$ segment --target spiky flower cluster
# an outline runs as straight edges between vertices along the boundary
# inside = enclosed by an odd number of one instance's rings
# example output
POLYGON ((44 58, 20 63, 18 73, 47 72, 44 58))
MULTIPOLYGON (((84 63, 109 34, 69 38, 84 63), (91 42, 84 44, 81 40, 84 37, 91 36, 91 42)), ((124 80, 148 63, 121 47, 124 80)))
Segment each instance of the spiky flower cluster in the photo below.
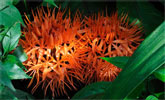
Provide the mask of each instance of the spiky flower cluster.
POLYGON ((83 19, 83 22, 81 19, 81 15, 77 12, 71 21, 70 11, 68 15, 63 11, 59 9, 57 13, 55 12, 55 8, 52 12, 49 8, 46 13, 42 7, 40 10, 38 8, 36 15, 32 12, 34 19, 31 23, 27 17, 26 26, 23 31, 24 38, 20 39, 20 43, 23 47, 28 56, 28 60, 24 64, 28 70, 27 72, 32 78, 29 84, 29 87, 36 78, 36 84, 31 92, 34 92, 41 83, 43 88, 45 89, 45 95, 49 86, 52 91, 52 96, 63 93, 67 94, 64 87, 72 88, 76 89, 75 83, 74 81, 75 79, 87 84, 96 81, 113 81, 118 74, 121 70, 121 69, 99 58, 100 57, 130 56, 131 56, 142 40, 141 37, 141 29, 134 23, 129 24, 128 22, 127 15, 123 15, 120 17, 118 17, 117 13, 113 14, 110 18, 107 14, 105 17, 99 13, 98 16, 95 16, 83 19))
POLYGON ((112 64, 104 61, 105 60, 100 59, 100 57, 107 57, 126 56, 131 56, 140 43, 143 39, 141 39, 141 30, 139 26, 134 24, 136 23, 134 22, 130 24, 129 23, 128 15, 122 15, 119 18, 117 13, 111 14, 113 15, 109 17, 106 13, 106 17, 104 17, 104 13, 98 13, 98 15, 96 16, 91 16, 85 20, 86 40, 88 41, 86 45, 89 49, 85 59, 88 64, 85 64, 88 66, 85 73, 85 77, 87 80, 87 84, 88 82, 97 81, 113 81, 121 70, 122 69, 118 68, 112 64))

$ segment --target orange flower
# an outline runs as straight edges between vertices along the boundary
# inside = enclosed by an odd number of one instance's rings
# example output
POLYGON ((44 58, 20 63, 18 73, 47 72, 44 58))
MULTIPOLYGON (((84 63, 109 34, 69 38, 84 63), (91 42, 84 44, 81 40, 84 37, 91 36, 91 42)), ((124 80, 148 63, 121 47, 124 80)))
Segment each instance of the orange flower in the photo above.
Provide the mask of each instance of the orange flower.
POLYGON ((27 26, 23 31, 24 39, 20 39, 20 43, 23 47, 28 56, 28 59, 24 64, 28 70, 27 72, 32 78, 28 86, 29 87, 32 83, 35 77, 37 81, 32 91, 33 93, 42 82, 43 84, 43 88, 45 88, 45 95, 48 87, 52 90, 52 95, 54 96, 58 94, 63 93, 67 94, 65 90, 65 86, 71 89, 73 88, 76 89, 75 85, 73 81, 75 79, 82 81, 83 81, 83 76, 84 75, 80 74, 82 69, 79 62, 79 55, 83 50, 83 45, 79 43, 81 39, 80 33, 82 32, 81 27, 82 22, 80 20, 80 16, 77 12, 72 22, 70 17, 70 13, 69 11, 69 16, 64 16, 65 12, 66 11, 60 11, 60 8, 58 11, 56 15, 55 14, 55 10, 54 8, 51 15, 51 13, 50 9, 47 10, 48 14, 44 11, 43 6, 39 11, 37 8, 37 14, 35 15, 32 10, 32 12, 34 19, 33 23, 26 17, 27 21, 25 21, 27 26))
POLYGON ((28 60, 24 64, 28 70, 27 72, 32 78, 29 84, 29 87, 36 77, 36 84, 31 92, 34 92, 41 83, 46 92, 49 86, 52 91, 52 96, 63 93, 67 94, 65 90, 65 87, 77 89, 73 80, 76 79, 87 84, 92 82, 99 81, 113 81, 119 73, 121 69, 99 58, 102 57, 129 56, 131 56, 138 46, 143 39, 141 39, 141 28, 133 22, 134 23, 129 24, 128 15, 123 15, 119 18, 117 13, 115 13, 111 16, 106 15, 105 17, 99 13, 98 16, 91 16, 88 18, 86 17, 82 22, 80 19, 81 15, 77 12, 73 20, 71 20, 69 11, 69 16, 65 15, 65 11, 58 10, 58 11, 55 15, 55 8, 51 13, 50 9, 47 9, 48 13, 46 13, 42 7, 39 11, 37 8, 37 13, 36 15, 32 12, 34 19, 33 23, 27 18, 26 23, 27 27, 23 31, 24 38, 20 39, 20 43, 23 47, 28 56, 28 60))
POLYGON ((141 27, 135 24, 136 21, 130 24, 129 23, 128 15, 121 15, 121 17, 118 17, 117 11, 116 13, 109 17, 106 13, 106 17, 105 18, 102 12, 102 16, 99 12, 97 16, 89 17, 88 19, 87 16, 85 22, 86 26, 85 27, 86 33, 84 36, 88 41, 86 45, 88 47, 88 51, 86 57, 84 61, 88 67, 86 67, 84 74, 86 79, 88 84, 89 83, 95 81, 113 81, 118 74, 121 70, 121 69, 99 58, 100 57, 106 57, 125 56, 131 56, 143 39, 141 39, 142 34, 141 33, 141 27), (92 77, 94 77, 93 81, 92 77))

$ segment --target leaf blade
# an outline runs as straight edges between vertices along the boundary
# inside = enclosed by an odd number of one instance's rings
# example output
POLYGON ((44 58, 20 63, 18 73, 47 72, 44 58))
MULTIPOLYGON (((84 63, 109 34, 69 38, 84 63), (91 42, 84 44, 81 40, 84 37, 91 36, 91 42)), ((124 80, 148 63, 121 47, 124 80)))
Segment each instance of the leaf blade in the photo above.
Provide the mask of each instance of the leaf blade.
POLYGON ((110 86, 108 85, 112 83, 108 82, 96 82, 98 83, 94 83, 89 85, 82 89, 71 98, 74 99, 92 99, 92 98, 97 96, 98 95, 99 95, 98 97, 97 100, 99 97, 100 96, 102 95, 102 92, 103 94, 107 86, 110 86))
POLYGON ((164 59, 165 54, 161 54, 164 50, 164 41, 163 37, 164 31, 165 22, 164 22, 154 31, 153 31, 151 35, 144 40, 135 52, 126 65, 127 66, 123 68, 123 70, 112 84, 107 90, 104 96, 104 99, 123 99, 127 97, 136 87, 140 84, 151 74, 163 64, 165 60, 164 59), (130 81, 133 79, 135 81, 130 81), (117 88, 121 87, 120 88, 120 89, 117 88), (154 39, 157 38, 156 40, 154 39), (154 40, 156 41, 153 41, 154 40))
POLYGON ((4 54, 9 52, 14 49, 17 45, 20 37, 21 35, 20 29, 21 31, 20 26, 20 25, 21 24, 17 23, 15 24, 10 28, 6 34, 8 36, 4 36, 3 40, 2 41, 2 45, 4 50, 4 54))
POLYGON ((0 84, 1 84, 8 87, 14 91, 15 91, 15 89, 11 82, 11 81, 6 71, 5 70, 3 65, 1 61, 0 64, 0 84))
POLYGON ((0 11, 0 25, 4 25, 9 27, 13 25, 13 24, 17 22, 17 23, 21 23, 24 27, 25 26, 24 21, 23 23, 22 17, 19 11, 15 6, 11 5, 10 5, 5 8, 1 10, 0 11))
POLYGON ((99 57, 102 59, 107 61, 116 66, 120 68, 123 68, 125 66, 129 59, 129 57, 125 56, 121 56, 123 57, 99 57))
POLYGON ((54 0, 43 0, 43 5, 46 6, 48 5, 46 4, 49 4, 53 6, 53 7, 57 7, 57 8, 59 7, 55 4, 54 0))
POLYGON ((13 55, 14 55, 22 62, 26 61, 28 57, 24 51, 22 47, 23 46, 19 46, 14 50, 13 55))
POLYGON ((164 66, 160 68, 154 72, 155 77, 162 81, 163 82, 165 82, 165 67, 164 66))
POLYGON ((154 97, 156 96, 150 95, 144 100, 158 100, 158 98, 154 97))
POLYGON ((16 57, 12 55, 8 55, 4 62, 3 63, 4 67, 5 65, 5 69, 10 79, 21 79, 32 78, 30 77, 19 67, 17 63, 19 62, 15 59, 18 59, 16 57))

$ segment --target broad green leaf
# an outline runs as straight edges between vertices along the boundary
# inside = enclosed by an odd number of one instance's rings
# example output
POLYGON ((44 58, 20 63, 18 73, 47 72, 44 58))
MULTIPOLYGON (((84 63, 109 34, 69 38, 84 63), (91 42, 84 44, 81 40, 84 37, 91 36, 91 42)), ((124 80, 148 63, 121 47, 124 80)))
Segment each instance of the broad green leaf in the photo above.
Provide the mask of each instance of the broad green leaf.
POLYGON ((120 68, 123 68, 125 66, 129 59, 129 57, 124 56, 122 57, 99 57, 102 59, 107 61, 116 66, 120 68))
POLYGON ((19 100, 17 99, 24 100, 34 100, 34 97, 27 93, 18 89, 15 90, 17 91, 12 91, 12 90, 8 88, 3 86, 4 85, 0 85, 0 99, 5 100, 3 99, 8 99, 15 100, 13 99, 19 100))
POLYGON ((19 67, 17 63, 18 63, 18 62, 16 57, 12 55, 8 55, 4 62, 3 63, 3 67, 6 71, 10 79, 21 79, 32 78, 30 77, 19 67))
POLYGON ((165 82, 165 67, 163 65, 162 67, 155 71, 154 73, 155 77, 162 81, 163 82, 165 82))
POLYGON ((0 0, 0 10, 6 7, 7 6, 11 5, 12 3, 12 1, 10 0, 0 0))
POLYGON ((15 24, 10 28, 6 34, 7 36, 4 37, 2 41, 2 45, 4 50, 4 54, 9 52, 14 49, 17 45, 20 37, 21 35, 20 29, 21 31, 20 26, 20 25, 21 24, 17 23, 15 24))
POLYGON ((18 100, 17 97, 15 97, 12 93, 12 92, 9 88, 5 87, 4 86, 0 84, 0 88, 2 88, 0 91, 0 100, 9 100, 7 99, 14 100, 18 100), (10 91, 9 92, 9 90, 10 90, 10 91))
MULTIPOLYGON (((4 25, 9 27, 13 25, 13 24, 17 22, 23 24, 21 25, 25 26, 20 13, 16 7, 12 5, 6 7, 5 8, 0 10, 0 25, 4 25)), ((5 0, 1 0, 3 1, 5 0)))
POLYGON ((141 94, 144 89, 145 91, 145 82, 141 83, 138 87, 137 86, 135 90, 134 88, 134 90, 130 95, 123 99, 125 100, 138 99, 140 94, 141 94))
POLYGON ((18 46, 14 51, 12 55, 14 55, 15 56, 17 61, 17 65, 24 70, 26 70, 27 72, 27 70, 23 64, 21 63, 25 61, 26 61, 28 57, 24 51, 23 50, 22 46, 18 46))
POLYGON ((10 78, 7 73, 6 70, 5 70, 3 65, 1 61, 0 63, 0 84, 1 84, 10 88, 14 91, 15 91, 15 89, 12 84, 10 78))
POLYGON ((21 100, 22 99, 34 100, 34 97, 31 95, 25 92, 18 89, 15 90, 17 91, 12 93, 17 97, 17 98, 21 100))
POLYGON ((1 27, 0 28, 0 43, 5 35, 6 36, 7 36, 6 33, 8 31, 8 27, 3 26, 1 27))
POLYGON ((57 8, 59 7, 55 4, 54 0, 43 0, 43 5, 46 6, 48 5, 46 4, 49 4, 54 7, 58 7, 57 8))
POLYGON ((23 46, 20 46, 18 47, 14 50, 13 55, 14 55, 22 62, 26 61, 28 57, 27 56, 22 47, 23 46))
POLYGON ((165 57, 164 48, 164 42, 165 42, 164 38, 165 30, 164 32, 165 22, 163 22, 156 30, 151 33, 151 35, 146 38, 137 49, 129 60, 125 67, 124 67, 122 71, 115 80, 108 88, 105 93, 104 98, 105 99, 123 99, 130 95, 144 80, 156 70, 163 64, 165 63, 165 60, 164 55, 165 57))
POLYGON ((154 94, 157 98, 161 100, 161 99, 165 99, 164 95, 165 97, 165 92, 159 92, 161 93, 156 93, 154 94))
POLYGON ((74 99, 90 99, 95 98, 95 100, 97 96, 98 98, 96 99, 99 99, 105 91, 105 90, 107 87, 108 86, 112 83, 108 82, 96 82, 98 83, 94 83, 89 85, 82 89, 71 98, 74 99))
POLYGON ((144 26, 144 31, 146 35, 149 35, 152 31, 156 29, 156 27, 162 23, 164 19, 163 16, 160 11, 156 9, 153 5, 146 1, 146 0, 143 2, 136 0, 133 2, 121 2, 121 0, 117 0, 117 5, 118 13, 120 14, 124 12, 124 13, 128 13, 129 16, 135 18, 139 19, 142 23, 142 26, 144 26))
POLYGON ((22 62, 26 61, 28 57, 24 51, 21 45, 17 47, 14 51, 12 55, 16 56, 17 58, 17 65, 23 69, 27 71, 27 70, 22 63, 22 62))
POLYGON ((154 97, 156 96, 150 95, 144 100, 158 100, 158 98, 154 97))

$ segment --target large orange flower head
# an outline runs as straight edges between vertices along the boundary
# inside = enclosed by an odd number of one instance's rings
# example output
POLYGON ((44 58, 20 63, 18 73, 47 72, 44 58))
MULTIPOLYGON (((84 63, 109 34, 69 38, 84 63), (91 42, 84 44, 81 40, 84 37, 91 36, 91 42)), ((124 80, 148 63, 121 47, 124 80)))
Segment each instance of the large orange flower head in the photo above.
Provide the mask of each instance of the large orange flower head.
POLYGON ((28 70, 27 72, 31 77, 32 75, 31 83, 30 81, 29 86, 31 85, 34 79, 36 79, 36 84, 33 89, 32 91, 33 93, 42 82, 43 89, 44 87, 45 89, 45 95, 48 87, 52 90, 52 95, 63 93, 67 94, 65 90, 65 87, 72 88, 76 89, 73 79, 77 79, 78 80, 83 81, 83 77, 81 73, 81 67, 78 60, 78 56, 80 51, 83 51, 83 46, 79 43, 80 39, 81 36, 79 36, 81 32, 81 24, 80 17, 79 13, 76 13, 73 22, 70 17, 70 11, 68 17, 65 11, 61 11, 59 8, 57 12, 55 12, 55 8, 52 12, 49 8, 46 13, 42 6, 41 10, 37 9, 36 15, 32 10, 33 18, 34 16, 34 21, 31 22, 27 17, 25 21, 26 22, 26 26, 23 31, 24 38, 20 40, 20 43, 23 47, 28 56, 28 59, 24 64, 28 70))
POLYGON ((39 10, 37 8, 37 13, 36 15, 32 12, 34 19, 31 23, 27 17, 26 26, 23 31, 24 38, 21 39, 20 42, 28 56, 28 60, 24 64, 28 70, 29 75, 33 76, 29 84, 29 87, 36 78, 36 84, 32 91, 34 92, 41 83, 46 93, 48 86, 52 91, 52 95, 63 93, 67 94, 65 90, 65 87, 77 89, 76 88, 74 80, 76 79, 87 84, 92 82, 99 81, 113 81, 119 73, 121 69, 115 66, 110 63, 99 58, 102 57, 106 57, 127 56, 131 56, 143 39, 141 39, 141 27, 135 24, 135 22, 129 23, 128 15, 121 15, 121 17, 118 16, 117 12, 110 16, 98 13, 98 15, 86 17, 82 22, 79 13, 77 12, 72 21, 69 12, 69 17, 65 12, 58 9, 57 13, 53 10, 47 9, 47 14, 43 8, 39 10))
POLYGON ((88 42, 87 41, 86 45, 88 48, 88 52, 84 59, 84 64, 85 62, 87 66, 85 70, 85 74, 84 74, 87 80, 87 83, 95 81, 113 81, 118 74, 121 70, 121 69, 113 65, 108 62, 103 61, 105 60, 100 59, 100 57, 107 57, 126 56, 131 56, 143 39, 141 39, 142 34, 141 33, 142 29, 138 24, 134 24, 137 22, 135 21, 129 24, 129 21, 128 14, 119 16, 117 12, 109 16, 108 16, 107 12, 105 16, 103 13, 98 13, 98 15, 86 17, 85 22, 85 26, 86 34, 84 34, 84 36, 88 42))

